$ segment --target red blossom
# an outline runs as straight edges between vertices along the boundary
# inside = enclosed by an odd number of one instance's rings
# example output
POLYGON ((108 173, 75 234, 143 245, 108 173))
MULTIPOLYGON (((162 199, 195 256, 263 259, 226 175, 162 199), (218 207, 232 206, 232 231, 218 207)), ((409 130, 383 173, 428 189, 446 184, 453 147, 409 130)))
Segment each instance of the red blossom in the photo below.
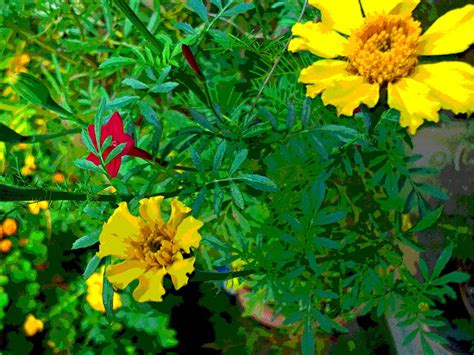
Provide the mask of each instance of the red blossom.
POLYGON ((188 63, 195 72, 200 76, 202 76, 202 72, 201 71, 199 65, 198 65, 194 55, 191 50, 187 45, 183 44, 182 47, 182 51, 183 55, 188 63))
MULTIPOLYGON (((122 157, 126 155, 134 155, 133 152, 136 148, 135 145, 135 141, 131 136, 124 132, 122 118, 118 112, 114 112, 114 113, 107 123, 101 127, 101 146, 107 137, 112 136, 112 144, 103 152, 102 159, 105 161, 112 150, 120 144, 124 143, 126 144, 122 152, 112 159, 106 166, 107 171, 112 178, 116 176, 120 168, 122 157)), ((96 139, 96 137, 93 124, 88 126, 88 133, 96 149, 98 149, 96 139)), ((86 159, 90 161, 96 165, 100 165, 100 159, 95 154, 91 152, 86 159)))

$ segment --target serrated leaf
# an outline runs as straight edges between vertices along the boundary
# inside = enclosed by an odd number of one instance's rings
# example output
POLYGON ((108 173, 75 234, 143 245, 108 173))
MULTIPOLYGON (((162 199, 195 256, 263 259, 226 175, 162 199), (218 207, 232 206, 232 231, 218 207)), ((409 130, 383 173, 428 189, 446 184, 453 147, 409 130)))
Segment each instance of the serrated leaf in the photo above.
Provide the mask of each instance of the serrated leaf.
POLYGON ((208 130, 212 131, 214 130, 213 126, 209 121, 206 116, 205 116, 201 113, 193 109, 190 109, 190 112, 193 118, 198 124, 204 128, 208 129, 208 130))
POLYGON ((223 17, 227 17, 239 15, 254 8, 254 5, 251 3, 241 3, 225 11, 222 15, 223 17))
POLYGON ((215 177, 222 164, 223 159, 226 151, 227 144, 225 140, 223 140, 218 146, 213 161, 213 174, 215 177))
POLYGON ((88 132, 87 129, 85 129, 81 131, 81 134, 82 140, 89 152, 91 152, 98 156, 99 155, 97 150, 95 146, 92 141, 91 137, 90 137, 88 132))
POLYGON ((198 216, 206 197, 207 197, 208 191, 206 187, 204 186, 200 191, 193 204, 192 209, 192 214, 195 218, 196 217, 198 216))
POLYGON ((295 122, 296 114, 294 107, 291 101, 289 101, 287 106, 288 112, 286 120, 286 126, 288 131, 290 131, 292 127, 293 127, 295 122))
POLYGON ((301 114, 301 118, 302 124, 305 129, 308 128, 308 124, 310 120, 311 108, 312 103, 312 99, 308 97, 305 97, 301 114))
POLYGON ((418 262, 419 268, 422 276, 425 281, 429 280, 430 277, 429 276, 428 267, 425 261, 421 258, 420 258, 418 262))
POLYGON ((179 85, 178 83, 174 82, 166 82, 164 83, 158 84, 154 86, 150 89, 151 92, 156 93, 167 93, 171 91, 179 85))
POLYGON ((216 181, 214 184, 214 205, 213 203, 214 211, 215 215, 218 215, 220 213, 223 200, 223 192, 220 186, 216 181))
POLYGON ((108 164, 121 153, 122 153, 125 147, 126 147, 126 143, 122 143, 113 148, 113 149, 109 154, 106 159, 105 164, 106 165, 108 164))
POLYGON ((94 255, 89 261, 87 265, 83 274, 83 278, 86 280, 92 275, 100 264, 102 260, 95 255, 94 255))
POLYGON ((119 57, 113 57, 109 58, 100 64, 99 69, 113 68, 120 67, 128 65, 136 64, 136 60, 131 58, 123 57, 117 56, 119 57))
POLYGON ((173 25, 174 27, 191 35, 195 35, 196 33, 192 26, 186 23, 180 22, 177 22, 173 23, 173 25))
POLYGON ((112 100, 107 103, 107 109, 115 109, 123 107, 137 100, 141 97, 137 96, 124 96, 122 97, 116 98, 112 100))
POLYGON ((73 250, 77 249, 84 248, 91 246, 97 243, 99 239, 100 231, 101 230, 97 230, 76 240, 73 244, 71 249, 73 250))
POLYGON ((315 223, 315 225, 325 225, 335 223, 339 221, 345 217, 347 213, 343 211, 327 213, 321 211, 316 214, 315 223))
POLYGON ((255 189, 268 192, 274 192, 278 191, 278 187, 277 186, 272 180, 267 177, 255 174, 243 174, 239 176, 245 184, 249 185, 255 189))
POLYGON ((102 173, 103 171, 101 167, 96 165, 90 161, 85 159, 78 159, 74 161, 74 165, 82 169, 99 173, 102 173))
POLYGON ((244 149, 241 149, 236 155, 229 170, 229 175, 233 175, 238 169, 241 165, 246 159, 248 154, 248 149, 244 149))
POLYGON ((208 16, 207 9, 202 0, 188 0, 187 4, 189 8, 199 16, 203 22, 208 23, 208 16))
POLYGON ((198 171, 201 175, 204 175, 205 169, 201 158, 199 154, 194 148, 193 146, 190 146, 190 154, 194 165, 198 171))
POLYGON ((244 199, 242 193, 239 188, 238 185, 231 181, 230 183, 231 193, 233 199, 236 204, 240 209, 244 209, 245 207, 244 199))
POLYGON ((434 225, 439 218, 443 211, 443 206, 441 206, 436 209, 428 213, 412 228, 407 231, 412 232, 419 232, 429 228, 430 227, 434 225))
POLYGON ((470 278, 469 274, 462 272, 455 271, 448 274, 444 275, 437 279, 431 282, 431 285, 443 285, 449 283, 462 283, 468 281, 470 278))
POLYGON ((122 81, 122 84, 126 85, 138 90, 148 89, 149 87, 148 85, 136 79, 132 78, 127 78, 122 81))
POLYGON ((446 201, 449 199, 448 195, 446 194, 441 190, 433 186, 424 184, 417 184, 417 188, 421 191, 428 194, 441 200, 446 201))

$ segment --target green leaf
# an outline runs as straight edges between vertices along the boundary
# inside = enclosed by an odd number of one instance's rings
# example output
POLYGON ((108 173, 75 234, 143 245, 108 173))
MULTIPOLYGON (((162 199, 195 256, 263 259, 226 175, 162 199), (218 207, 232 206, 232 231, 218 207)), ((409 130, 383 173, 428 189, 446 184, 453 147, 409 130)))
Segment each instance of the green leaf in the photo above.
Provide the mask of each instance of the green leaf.
POLYGON ((222 10, 223 4, 222 5, 222 0, 211 0, 211 3, 215 5, 219 10, 222 10))
POLYGON ((244 199, 242 193, 239 188, 238 185, 231 181, 230 183, 231 193, 233 199, 236 204, 240 209, 244 209, 245 207, 244 199))
POLYGON ((433 186, 424 184, 417 184, 417 188, 421 191, 428 194, 441 200, 446 201, 449 199, 448 195, 439 189, 433 186))
POLYGON ((136 60, 131 58, 116 56, 118 57, 113 57, 109 58, 100 64, 99 69, 113 68, 122 67, 128 65, 132 65, 136 63, 136 60))
POLYGON ((87 265, 83 274, 84 279, 86 280, 93 274, 100 264, 101 263, 101 259, 95 255, 89 260, 89 261, 87 265))
POLYGON ((16 143, 24 141, 28 140, 26 139, 28 138, 19 134, 15 131, 7 126, 3 124, 0 124, 0 142, 16 143))
POLYGON ((37 78, 27 73, 18 73, 12 84, 13 89, 23 98, 35 104, 50 110, 66 118, 72 118, 74 115, 62 107, 57 103, 54 100, 51 96, 48 88, 37 78))
POLYGON ((322 210, 316 214, 315 222, 315 225, 326 225, 338 222, 339 221, 345 217, 347 213, 343 211, 328 213, 322 212, 325 210, 322 210))
POLYGON ((222 164, 223 159, 226 151, 227 144, 225 140, 223 140, 218 146, 213 161, 213 174, 215 177, 222 164))
MULTIPOLYGON (((96 139, 96 140, 97 141, 92 143, 96 143, 99 148, 101 145, 101 131, 103 119, 103 117, 105 110, 106 100, 103 96, 100 101, 98 109, 95 116, 94 123, 94 131, 96 139)), ((102 151, 102 148, 100 148, 100 151, 102 151)), ((91 139, 92 141, 92 136, 91 139)))
POLYGON ((189 8, 199 16, 203 22, 208 23, 208 16, 207 9, 202 0, 189 0, 187 4, 189 8))
POLYGON ((431 285, 443 285, 449 283, 462 283, 468 281, 470 278, 469 274, 462 272, 455 271, 448 274, 444 275, 437 279, 431 282, 431 285))
POLYGON ((201 158, 199 154, 194 148, 191 144, 190 149, 190 154, 194 165, 198 171, 202 176, 204 175, 205 171, 204 165, 201 158))
POLYGON ((126 106, 131 103, 138 100, 141 97, 137 96, 124 96, 122 97, 116 98, 112 100, 107 103, 107 109, 115 109, 120 108, 126 106))
POLYGON ((423 355, 435 355, 435 354, 431 346, 428 342, 425 336, 426 333, 422 333, 421 337, 421 342, 423 351, 423 355))
POLYGON ((290 131, 293 126, 294 126, 295 120, 296 115, 294 107, 291 101, 289 101, 287 106, 288 112, 286 120, 286 126, 288 131, 290 131))
POLYGON ((428 267, 425 261, 421 258, 420 258, 418 262, 419 268, 422 276, 425 281, 429 280, 430 279, 428 269, 428 267))
POLYGON ((434 279, 438 277, 449 261, 451 257, 454 248, 453 244, 450 244, 442 251, 436 262, 432 272, 432 278, 434 279))
POLYGON ((101 167, 96 165, 90 161, 85 159, 78 159, 73 162, 75 166, 79 167, 78 168, 86 170, 91 171, 98 173, 103 173, 103 171, 101 167))
POLYGON ((308 124, 310 120, 311 108, 312 103, 312 99, 308 97, 305 97, 301 114, 301 118, 302 124, 305 129, 308 128, 308 124))
POLYGON ((108 164, 116 157, 121 153, 122 153, 125 147, 126 147, 126 143, 122 143, 113 148, 113 149, 109 154, 106 159, 105 163, 106 165, 108 164))
POLYGON ((193 204, 192 209, 192 213, 194 217, 197 217, 208 193, 206 186, 204 186, 200 191, 193 204))
MULTIPOLYGON (((439 344, 445 345, 449 343, 449 341, 445 338, 435 333, 431 332, 426 332, 425 335, 434 341, 439 344)), ((442 326, 446 324, 444 322, 440 322, 442 323, 441 327, 442 326)))
POLYGON ((81 133, 82 140, 86 147, 88 151, 93 153, 98 156, 99 154, 97 150, 92 141, 91 137, 90 137, 87 129, 83 129, 81 133))
POLYGON ((229 175, 233 175, 238 169, 241 165, 246 159, 248 154, 248 149, 244 149, 241 149, 236 155, 229 170, 229 175))
POLYGON ((302 333, 301 344, 301 351, 303 355, 312 355, 314 354, 315 346, 315 339, 312 327, 311 317, 308 316, 304 324, 303 335, 302 333))
POLYGON ((241 3, 225 11, 222 15, 222 16, 226 17, 235 16, 241 14, 254 8, 254 5, 251 3, 241 3))
POLYGON ((101 230, 97 230, 93 232, 80 238, 75 241, 74 242, 71 249, 73 250, 77 249, 84 248, 91 246, 97 243, 99 239, 100 231, 101 230))
POLYGON ((359 134, 357 131, 351 128, 345 126, 339 125, 326 125, 319 128, 317 129, 320 131, 326 132, 330 134, 332 134, 337 138, 339 138, 342 142, 346 143, 356 138, 359 134))
POLYGON ((173 82, 169 81, 171 82, 167 82, 155 85, 149 90, 154 93, 167 93, 171 91, 179 85, 177 82, 173 82))
POLYGON ((214 185, 214 204, 213 202, 214 211, 215 215, 219 215, 222 206, 223 198, 224 195, 222 190, 218 182, 215 182, 214 185))
POLYGON ((122 81, 122 84, 126 85, 138 90, 148 89, 149 87, 148 85, 140 81, 133 78, 127 78, 122 81))
POLYGON ((199 125, 208 130, 213 131, 214 129, 212 125, 209 121, 206 116, 205 116, 201 113, 193 109, 190 109, 190 112, 193 118, 199 125))
POLYGON ((254 188, 255 189, 268 192, 274 192, 278 191, 278 187, 277 186, 272 180, 267 177, 255 174, 242 174, 238 177, 242 179, 244 183, 254 188))
POLYGON ((313 237, 312 239, 312 243, 317 246, 319 246, 331 249, 338 249, 342 246, 337 242, 332 240, 324 237, 313 237))
POLYGON ((402 343, 403 346, 406 346, 412 342, 416 337, 420 331, 421 330, 417 327, 408 334, 404 339, 402 343))
POLYGON ((111 260, 111 256, 107 256, 105 260, 105 266, 103 278, 102 300, 106 313, 107 317, 111 323, 112 321, 113 323, 113 293, 114 293, 112 284, 108 279, 106 275, 107 269, 110 264, 111 260))
POLYGON ((435 223, 439 218, 443 211, 443 206, 441 206, 436 209, 426 214, 417 224, 417 225, 410 229, 409 232, 419 232, 427 229, 435 224, 435 223))

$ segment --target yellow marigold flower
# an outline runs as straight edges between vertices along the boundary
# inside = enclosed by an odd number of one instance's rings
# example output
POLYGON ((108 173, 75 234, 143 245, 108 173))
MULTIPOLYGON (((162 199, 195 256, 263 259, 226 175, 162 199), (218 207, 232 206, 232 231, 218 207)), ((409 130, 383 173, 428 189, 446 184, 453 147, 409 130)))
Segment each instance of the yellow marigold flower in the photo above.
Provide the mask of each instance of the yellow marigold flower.
POLYGON ((108 266, 107 271, 107 277, 114 286, 120 289, 125 289, 132 280, 138 279, 139 283, 132 296, 139 302, 153 301, 160 302, 164 294, 163 279, 165 275, 169 274, 175 289, 179 289, 188 283, 188 275, 194 271, 195 257, 184 258, 183 254, 189 254, 192 247, 196 248, 200 245, 201 236, 198 231, 204 223, 187 214, 192 210, 176 199, 171 200, 171 215, 166 224, 163 219, 161 213, 161 206, 164 196, 157 196, 140 200, 139 217, 133 216, 129 211, 126 202, 122 202, 109 219, 104 225, 99 239, 100 245, 98 254, 100 258, 111 255, 125 260, 119 264, 108 266))
POLYGON ((403 232, 404 232, 408 230, 413 227, 413 225, 411 221, 410 216, 409 214, 402 214, 402 226, 401 228, 403 232))
POLYGON ((34 156, 30 155, 28 155, 25 157, 24 164, 25 164, 23 168, 22 166, 21 173, 24 176, 32 174, 37 168, 35 164, 35 160, 34 156))
POLYGON ((310 22, 294 24, 292 31, 295 38, 289 42, 289 51, 294 52, 305 50, 323 58, 301 71, 298 81, 307 84, 307 96, 314 97, 322 93, 322 100, 325 105, 335 105, 339 114, 350 116, 361 103, 373 108, 378 102, 380 88, 387 88, 389 106, 400 111, 400 126, 407 127, 410 134, 415 134, 417 129, 425 120, 439 122, 439 109, 446 109, 457 113, 474 112, 474 67, 466 63, 454 61, 445 61, 429 64, 418 64, 419 56, 432 56, 452 54, 464 51, 474 42, 474 4, 450 11, 441 17, 423 34, 419 22, 414 20, 411 14, 421 0, 309 0, 309 4, 321 10, 322 21, 318 23, 310 22))
POLYGON ((7 253, 12 249, 13 245, 10 239, 5 239, 0 241, 0 251, 3 253, 7 253))
POLYGON ((25 334, 29 337, 33 336, 37 333, 43 331, 43 322, 31 314, 28 314, 28 315, 24 323, 23 327, 25 334))
MULTIPOLYGON (((102 297, 104 268, 102 267, 101 271, 94 273, 88 278, 86 282, 87 288, 87 293, 86 300, 92 308, 100 312, 105 313, 105 309, 103 303, 102 297)), ((122 306, 121 298, 118 294, 114 292, 113 299, 113 308, 114 310, 122 306)))
POLYGON ((49 202, 47 201, 38 201, 40 202, 35 202, 28 204, 28 208, 30 212, 31 213, 35 215, 39 214, 41 210, 47 210, 49 205, 49 202))
POLYGON ((60 184, 61 184, 65 181, 65 177, 63 173, 59 172, 57 172, 53 174, 52 178, 53 182, 60 184))
POLYGON ((16 233, 17 229, 17 223, 14 219, 10 218, 6 218, 8 219, 5 219, 2 225, 3 233, 8 236, 10 236, 16 233))

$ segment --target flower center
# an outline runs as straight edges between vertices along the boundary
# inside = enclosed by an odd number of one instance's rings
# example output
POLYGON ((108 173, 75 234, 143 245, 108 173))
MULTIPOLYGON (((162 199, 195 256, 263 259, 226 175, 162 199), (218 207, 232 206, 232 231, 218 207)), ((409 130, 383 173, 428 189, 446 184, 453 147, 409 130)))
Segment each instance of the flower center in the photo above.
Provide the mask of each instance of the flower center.
POLYGON ((141 254, 143 259, 148 263, 152 265, 168 266, 172 264, 180 248, 167 234, 160 231, 152 231, 149 227, 145 227, 142 232, 145 237, 144 241, 142 245, 142 250, 141 254))
POLYGON ((421 30, 420 23, 414 20, 410 17, 403 18, 395 15, 379 15, 367 18, 364 25, 353 33, 349 39, 349 50, 347 56, 349 60, 348 72, 365 77, 371 83, 383 84, 396 81, 401 78, 408 76, 417 64, 417 51, 421 30))

